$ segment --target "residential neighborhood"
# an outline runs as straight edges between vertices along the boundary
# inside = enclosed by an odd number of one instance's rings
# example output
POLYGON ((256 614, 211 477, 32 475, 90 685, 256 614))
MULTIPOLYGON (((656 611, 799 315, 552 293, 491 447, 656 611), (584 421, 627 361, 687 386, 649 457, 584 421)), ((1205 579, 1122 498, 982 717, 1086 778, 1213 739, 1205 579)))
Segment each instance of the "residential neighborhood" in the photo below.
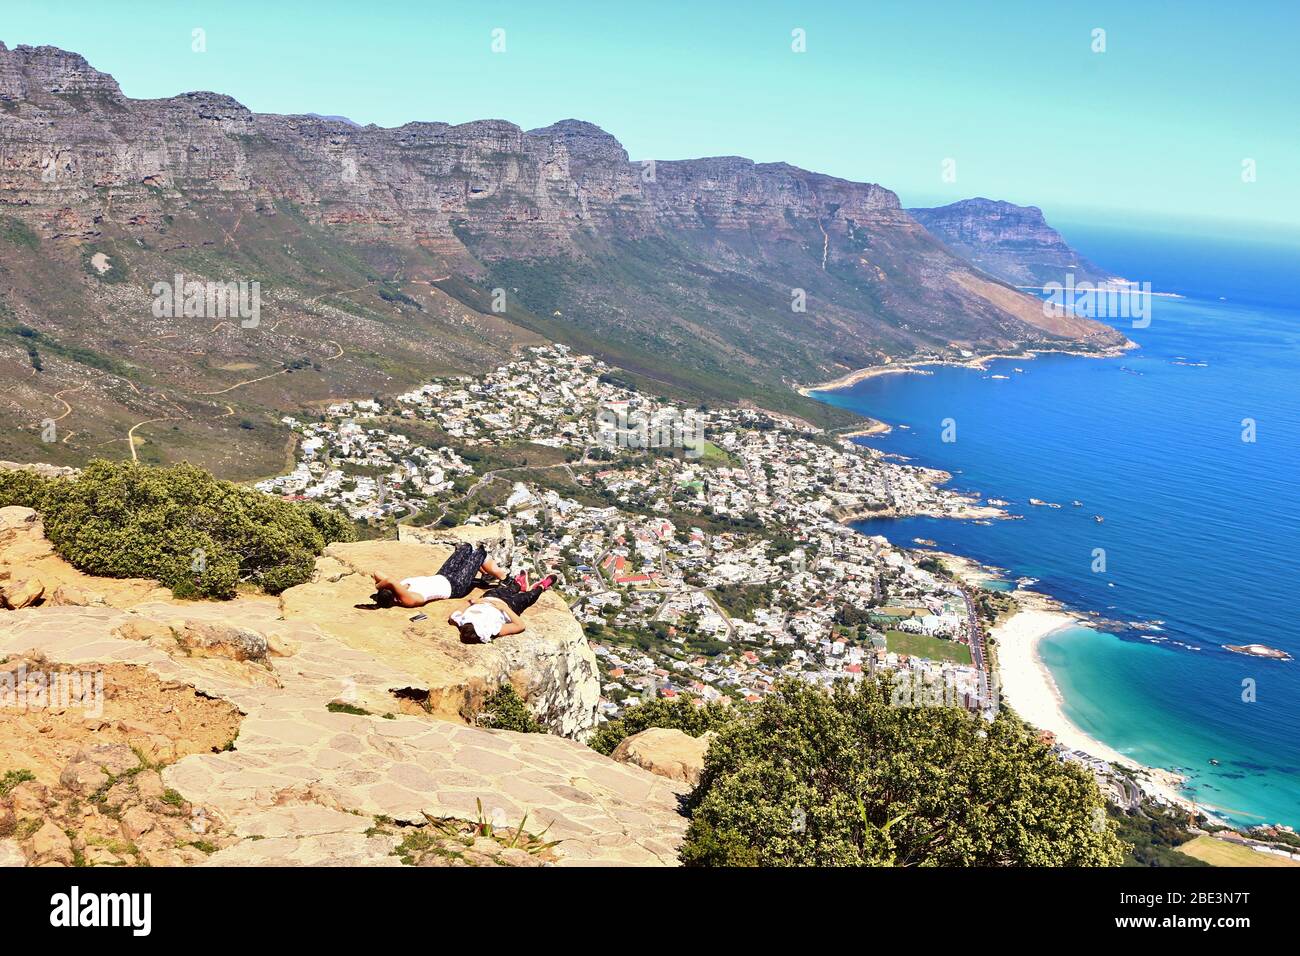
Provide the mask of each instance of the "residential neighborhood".
POLYGON ((554 570, 603 667, 602 714, 611 718, 647 697, 757 701, 784 675, 824 685, 883 669, 895 672, 900 695, 929 695, 988 712, 996 705, 983 672, 979 623, 962 590, 932 559, 855 530, 844 522, 868 517, 918 514, 989 519, 1001 512, 941 486, 947 475, 897 461, 796 419, 754 408, 689 409, 630 389, 602 362, 552 344, 480 377, 438 379, 388 401, 360 400, 329 404, 315 421, 284 419, 300 436, 295 470, 257 485, 262 491, 335 505, 360 522, 382 529, 385 521, 424 521, 459 506, 469 524, 509 519, 517 537, 514 561, 531 572, 554 570), (562 457, 548 467, 485 468, 494 450, 525 446, 549 448, 562 457), (402 431, 407 425, 433 428, 446 444, 421 444, 402 431))

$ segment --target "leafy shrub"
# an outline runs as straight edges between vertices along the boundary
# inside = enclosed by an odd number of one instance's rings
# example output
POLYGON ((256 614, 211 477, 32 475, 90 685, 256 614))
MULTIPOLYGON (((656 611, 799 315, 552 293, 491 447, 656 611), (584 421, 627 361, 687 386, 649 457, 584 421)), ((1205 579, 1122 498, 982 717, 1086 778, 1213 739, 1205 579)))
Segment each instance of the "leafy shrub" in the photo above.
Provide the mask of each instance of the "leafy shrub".
POLYGON ((1105 814, 1105 803, 1092 777, 1080 767, 1059 761, 1016 716, 1004 711, 991 724, 957 707, 891 707, 890 683, 878 677, 852 685, 840 683, 830 693, 797 681, 787 681, 745 717, 724 726, 708 751, 703 779, 691 798, 693 816, 681 853, 682 862, 694 865, 831 865, 1058 866, 1119 865, 1126 849, 1105 814))
POLYGON ((691 702, 680 698, 675 701, 656 699, 628 708, 621 717, 610 721, 600 727, 588 742, 592 748, 608 756, 624 738, 652 727, 676 728, 696 738, 710 730, 717 730, 736 719, 737 709, 720 703, 711 703, 699 708, 691 702))
POLYGON ((0 472, 0 505, 21 504, 41 511, 46 534, 55 550, 79 570, 100 576, 154 578, 172 589, 178 597, 231 598, 239 583, 251 583, 273 594, 310 579, 315 559, 331 541, 352 540, 353 528, 344 518, 320 506, 291 503, 216 478, 196 466, 184 464, 163 468, 95 460, 75 479, 43 479, 25 472, 0 472))
POLYGON ((0 778, 0 797, 7 796, 10 791, 15 787, 24 782, 36 780, 35 776, 29 770, 23 769, 5 771, 0 778))
POLYGON ((509 683, 505 683, 486 698, 477 719, 479 725, 487 728, 509 730, 524 733, 537 733, 546 732, 544 728, 528 708, 525 702, 509 683))
POLYGON ((0 507, 17 506, 32 508, 39 511, 43 510, 46 492, 54 480, 29 471, 19 470, 0 470, 0 507))

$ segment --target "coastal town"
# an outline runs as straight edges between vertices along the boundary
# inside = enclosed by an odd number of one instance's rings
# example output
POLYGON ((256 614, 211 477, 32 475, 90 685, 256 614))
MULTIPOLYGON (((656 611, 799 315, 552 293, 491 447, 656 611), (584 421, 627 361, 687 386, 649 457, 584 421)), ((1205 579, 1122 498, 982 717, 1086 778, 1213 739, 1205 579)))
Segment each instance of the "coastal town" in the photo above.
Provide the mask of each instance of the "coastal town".
POLYGON ((899 692, 933 694, 991 712, 980 621, 962 586, 944 574, 936 562, 854 530, 845 523, 861 517, 920 514, 988 519, 1000 511, 940 486, 948 475, 898 462, 800 421, 754 408, 689 409, 626 388, 606 364, 552 344, 483 376, 436 380, 390 400, 330 403, 317 421, 283 420, 300 435, 295 470, 257 485, 265 492, 329 504, 364 523, 429 520, 462 506, 455 524, 510 520, 518 539, 516 561, 531 572, 558 571, 575 614, 587 630, 605 673, 601 712, 611 718, 646 697, 758 700, 785 674, 824 684, 883 668, 908 675, 899 692), (556 451, 557 464, 517 469, 527 477, 472 466, 498 448, 526 444, 556 451), (401 429, 406 423, 432 424, 449 445, 420 444, 401 429))
MULTIPOLYGON (((785 676, 824 685, 890 671, 899 704, 955 703, 991 718, 999 704, 998 681, 986 635, 997 619, 1017 607, 1009 597, 951 569, 933 552, 904 548, 851 527, 850 522, 878 517, 921 515, 988 521, 1007 517, 1000 504, 945 489, 946 473, 916 467, 794 418, 757 408, 690 408, 632 389, 610 365, 551 344, 484 375, 437 379, 393 398, 331 402, 314 420, 283 418, 299 436, 294 470, 256 485, 264 492, 339 507, 375 535, 396 534, 396 523, 458 525, 509 521, 516 537, 512 571, 559 574, 561 590, 585 630, 601 666, 600 715, 611 720, 645 700, 759 701, 785 676), (505 454, 522 448, 542 452, 518 465, 505 454)), ((1174 787, 1067 742, 1050 740, 1060 757, 1086 767, 1117 806, 1179 802, 1174 787)))

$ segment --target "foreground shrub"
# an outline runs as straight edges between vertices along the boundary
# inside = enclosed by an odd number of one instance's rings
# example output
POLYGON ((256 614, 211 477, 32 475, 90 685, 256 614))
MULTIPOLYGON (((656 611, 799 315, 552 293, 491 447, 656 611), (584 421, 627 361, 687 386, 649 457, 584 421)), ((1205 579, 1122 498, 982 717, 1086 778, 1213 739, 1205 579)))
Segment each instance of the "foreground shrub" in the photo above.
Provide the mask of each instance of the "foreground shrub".
POLYGON ((543 733, 545 729, 529 709, 526 703, 509 683, 505 683, 485 698, 481 710, 477 716, 477 725, 488 728, 507 730, 524 733, 543 733))
POLYGON ((57 552, 79 570, 100 576, 156 578, 180 597, 231 598, 241 582, 275 593, 309 579, 316 558, 330 542, 353 538, 352 527, 343 517, 317 505, 294 504, 218 479, 196 466, 184 464, 163 468, 95 460, 76 478, 38 479, 35 483, 23 472, 0 473, 0 506, 19 503, 41 511, 46 535, 57 552))
POLYGON ((1062 763, 1013 715, 1005 711, 991 724, 958 708, 890 706, 890 685, 882 679, 867 679, 854 686, 842 682, 831 693, 791 680, 741 719, 723 727, 708 751, 703 779, 692 796, 693 816, 681 854, 682 862, 695 865, 827 865, 1066 866, 1119 865, 1126 850, 1105 814, 1105 803, 1091 775, 1077 765, 1062 763))
POLYGON ((592 748, 608 756, 624 738, 652 727, 675 728, 697 738, 709 730, 716 730, 736 718, 736 709, 717 702, 698 707, 688 700, 679 698, 675 701, 656 699, 626 709, 623 715, 600 726, 588 742, 592 748))
POLYGON ((17 506, 27 507, 39 510, 43 508, 46 493, 54 479, 43 477, 33 472, 21 470, 0 470, 0 507, 17 506))

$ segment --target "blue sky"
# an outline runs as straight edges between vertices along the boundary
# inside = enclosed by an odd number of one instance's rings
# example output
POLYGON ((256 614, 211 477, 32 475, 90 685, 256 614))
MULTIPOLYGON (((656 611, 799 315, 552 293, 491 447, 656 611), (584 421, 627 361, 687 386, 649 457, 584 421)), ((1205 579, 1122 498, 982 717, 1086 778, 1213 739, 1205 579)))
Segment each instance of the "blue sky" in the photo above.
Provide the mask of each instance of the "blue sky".
POLYGON ((128 96, 156 98, 198 88, 228 93, 258 112, 324 112, 391 127, 412 120, 507 119, 529 129, 571 116, 592 121, 619 137, 634 159, 736 154, 887 185, 909 205, 931 205, 979 195, 1042 206, 1051 220, 1261 236, 1300 232, 1300 66, 1296 66, 1300 3, 1262 2, 1231 6, 1206 2, 959 2, 864 0, 848 3, 701 2, 597 3, 288 2, 5 0, 0 41, 72 48, 117 77, 128 96), (795 28, 806 31, 806 53, 790 49, 795 28), (206 53, 192 51, 193 29, 206 31, 206 53), (494 29, 505 30, 505 53, 491 51, 494 29), (1242 162, 1255 160, 1256 181, 1242 182, 1242 162), (1094 52, 1094 29, 1105 29, 1105 52, 1094 52), (942 178, 946 159, 955 160, 955 182, 942 178))

